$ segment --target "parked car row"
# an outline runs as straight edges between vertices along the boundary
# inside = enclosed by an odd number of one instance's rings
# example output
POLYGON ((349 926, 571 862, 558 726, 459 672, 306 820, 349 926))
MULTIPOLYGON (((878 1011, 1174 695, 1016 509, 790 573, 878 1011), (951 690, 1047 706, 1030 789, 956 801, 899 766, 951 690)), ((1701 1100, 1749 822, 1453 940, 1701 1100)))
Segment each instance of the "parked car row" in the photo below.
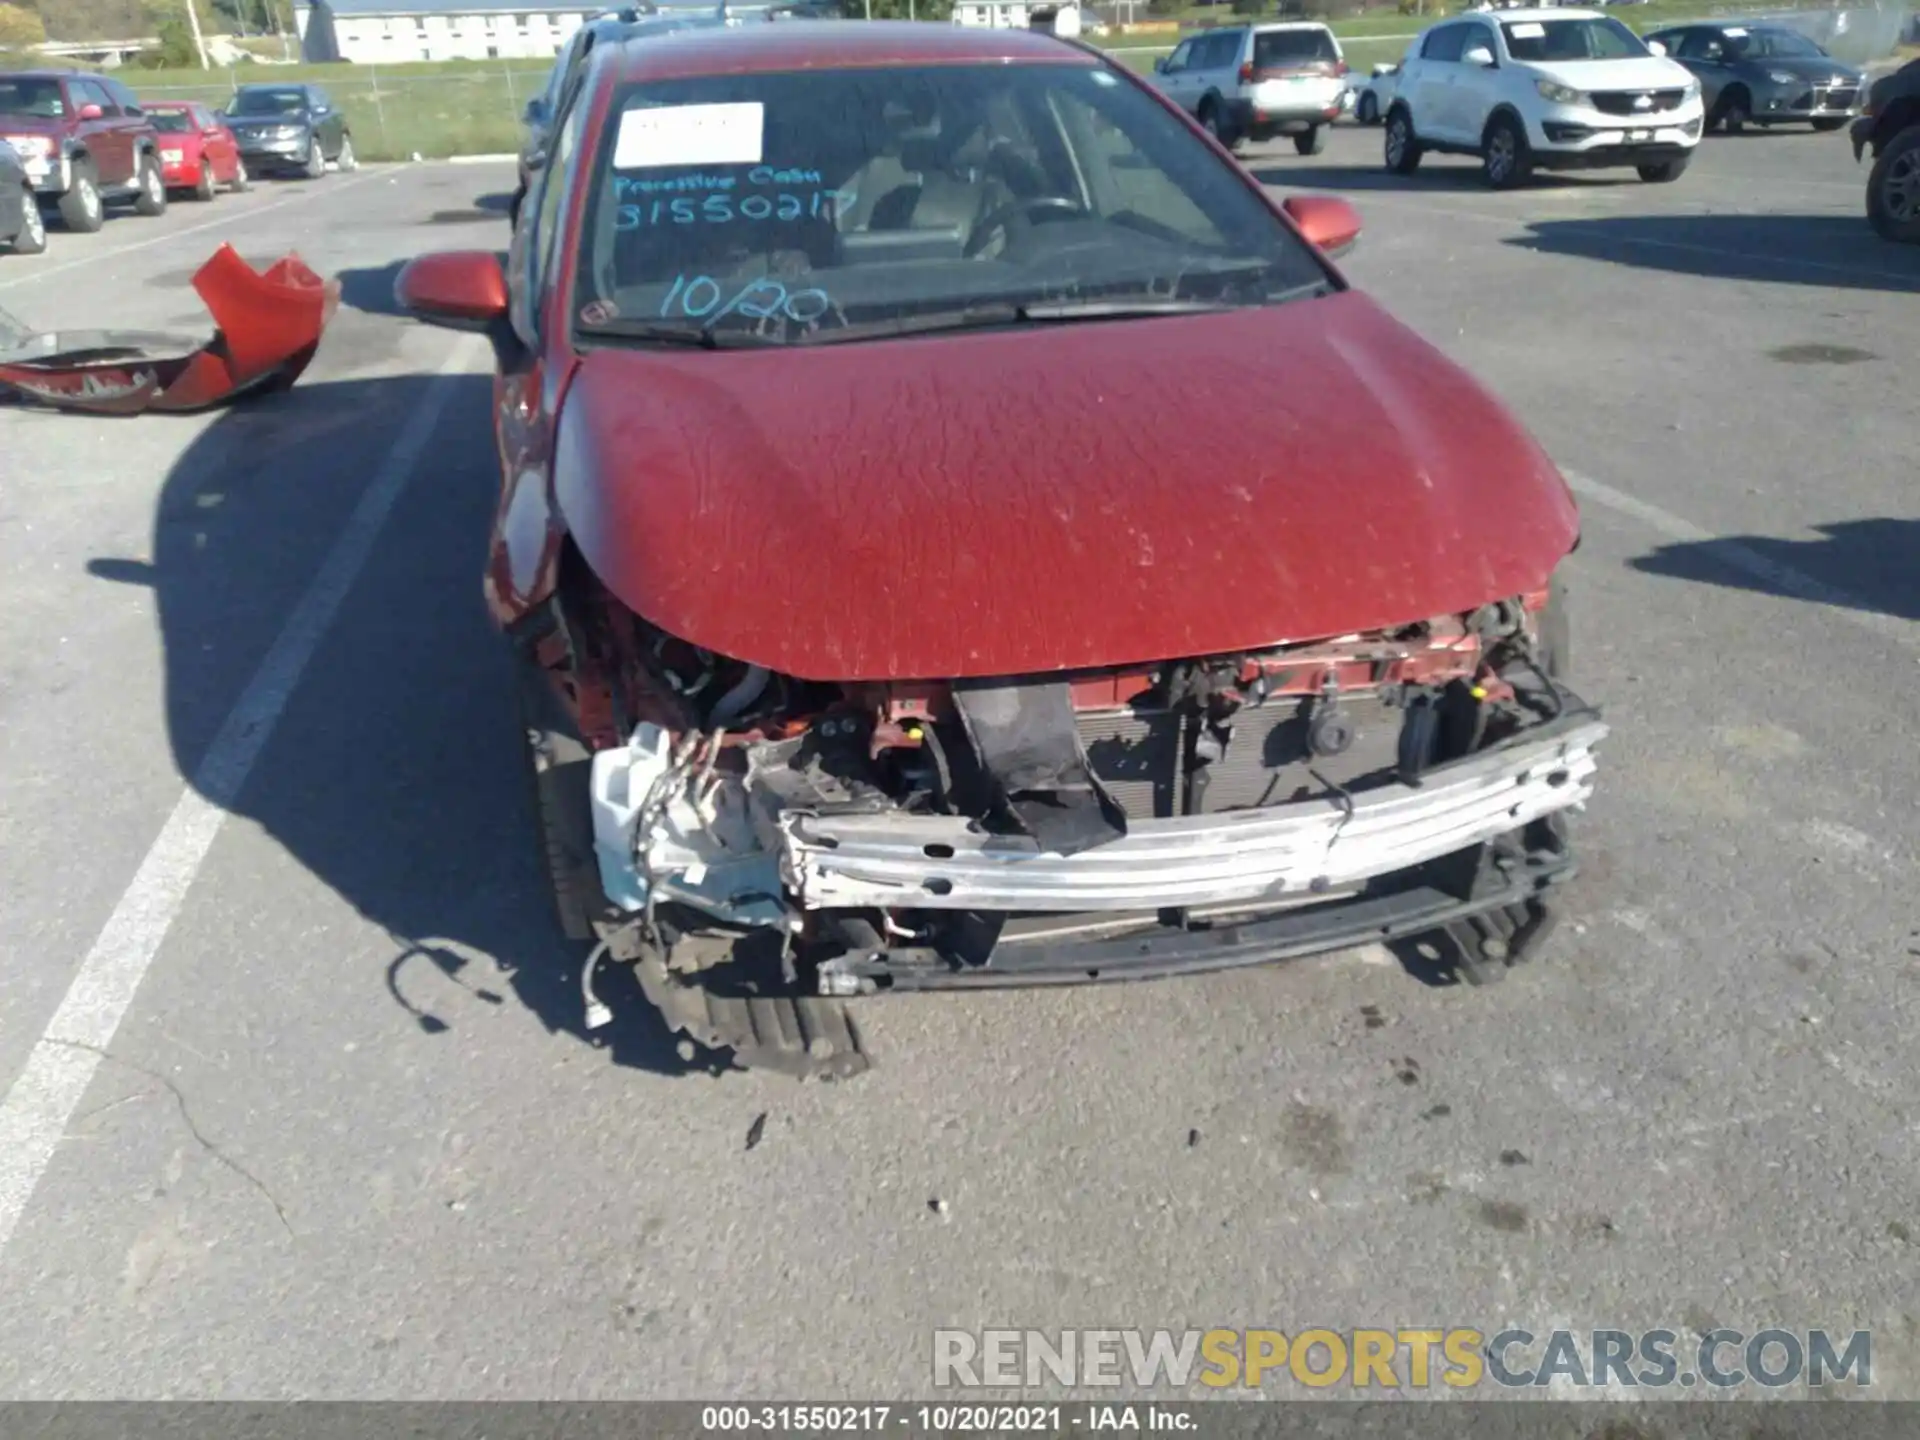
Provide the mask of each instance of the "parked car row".
POLYGON ((331 165, 343 171, 357 168, 347 119, 320 86, 297 83, 240 85, 224 112, 198 101, 144 101, 110 75, 49 69, 0 73, 0 243, 21 254, 45 250, 50 217, 72 232, 99 231, 110 207, 125 206, 146 217, 162 214, 173 194, 208 200, 220 189, 246 190, 254 175, 278 171, 319 179, 331 165))

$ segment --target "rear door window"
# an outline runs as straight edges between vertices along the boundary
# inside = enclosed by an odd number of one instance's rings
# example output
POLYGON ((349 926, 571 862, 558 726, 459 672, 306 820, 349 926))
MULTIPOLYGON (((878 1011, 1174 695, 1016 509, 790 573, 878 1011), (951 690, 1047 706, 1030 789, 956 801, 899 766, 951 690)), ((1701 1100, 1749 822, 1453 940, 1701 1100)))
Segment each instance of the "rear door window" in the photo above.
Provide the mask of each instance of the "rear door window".
POLYGON ((1252 63, 1259 68, 1282 68, 1320 61, 1337 62, 1339 56, 1331 34, 1323 29, 1258 32, 1254 38, 1252 63))

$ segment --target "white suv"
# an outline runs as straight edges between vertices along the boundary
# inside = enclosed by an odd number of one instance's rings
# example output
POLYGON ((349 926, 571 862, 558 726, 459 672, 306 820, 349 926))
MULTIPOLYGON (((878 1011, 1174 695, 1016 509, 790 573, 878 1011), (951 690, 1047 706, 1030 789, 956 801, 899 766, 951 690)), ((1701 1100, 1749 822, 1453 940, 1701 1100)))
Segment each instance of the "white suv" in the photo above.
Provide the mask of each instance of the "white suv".
POLYGON ((1648 182, 1669 182, 1684 174, 1702 133, 1704 115, 1699 83, 1680 64, 1655 53, 1621 22, 1596 11, 1546 8, 1469 13, 1428 28, 1415 39, 1402 63, 1396 92, 1386 115, 1384 163, 1396 173, 1411 174, 1426 151, 1479 155, 1487 183, 1499 189, 1523 184, 1534 170, 1632 166, 1648 182))
POLYGON ((1312 22, 1231 25, 1209 30, 1184 38, 1171 55, 1155 62, 1152 83, 1194 116, 1231 150, 1248 140, 1262 142, 1282 133, 1291 134, 1300 155, 1318 154, 1325 149, 1327 129, 1345 108, 1348 68, 1338 42, 1326 25, 1312 22))

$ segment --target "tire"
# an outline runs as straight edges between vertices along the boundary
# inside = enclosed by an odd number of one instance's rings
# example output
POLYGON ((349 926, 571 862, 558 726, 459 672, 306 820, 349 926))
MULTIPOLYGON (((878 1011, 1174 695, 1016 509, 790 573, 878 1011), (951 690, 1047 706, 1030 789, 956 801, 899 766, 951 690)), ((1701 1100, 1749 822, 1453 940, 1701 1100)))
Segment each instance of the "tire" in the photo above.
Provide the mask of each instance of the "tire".
POLYGON ((1370 92, 1362 94, 1356 106, 1355 117, 1359 124, 1369 126, 1379 123, 1378 103, 1375 97, 1370 92))
POLYGON ((198 179, 192 193, 195 200, 202 202, 211 201, 214 197, 216 189, 211 163, 203 159, 200 169, 198 179))
POLYGON ((23 228, 13 237, 10 248, 14 254, 31 255, 43 253, 47 247, 47 234, 44 217, 41 211, 36 194, 30 185, 24 188, 23 228))
POLYGON ((141 157, 138 178, 138 191, 134 206, 135 212, 142 216, 152 218, 164 214, 167 207, 167 194, 160 164, 156 156, 148 154, 141 157))
POLYGON ((1422 159, 1422 151, 1414 131, 1410 115, 1404 108, 1395 107, 1387 115, 1383 145, 1383 157, 1386 168, 1393 173, 1405 176, 1414 174, 1422 159))
POLYGON ((309 150, 303 169, 304 177, 311 180, 322 178, 326 172, 324 154, 319 140, 316 136, 310 138, 309 150))
POLYGON ((1533 161, 1524 131, 1512 116, 1499 113, 1491 119, 1483 136, 1482 149, 1482 177, 1489 188, 1500 190, 1513 189, 1525 185, 1532 177, 1533 161))
POLYGON ((252 180, 243 159, 236 159, 236 174, 229 188, 236 193, 243 193, 249 191, 252 185, 252 180))
POLYGON ((1741 134, 1751 120, 1750 99, 1746 90, 1740 86, 1735 86, 1722 93, 1712 125, 1730 135, 1741 134))
POLYGON ((1231 152, 1237 151, 1241 140, 1233 131, 1229 123, 1222 119, 1219 108, 1211 101, 1203 101, 1198 117, 1202 126, 1223 146, 1231 152))
POLYGON ((1672 183, 1686 173, 1692 158, 1690 153, 1671 160, 1640 165, 1635 168, 1641 180, 1647 183, 1672 183))
POLYGON ((1920 123, 1898 132, 1882 149, 1874 164, 1867 183, 1867 218, 1874 231, 1884 240, 1909 244, 1920 243, 1920 123))
POLYGON ((594 852, 590 789, 591 757, 544 672, 523 661, 518 666, 523 745, 539 839, 539 854, 557 919, 564 934, 575 941, 595 939, 594 918, 606 908, 594 852))
POLYGON ((1318 155, 1326 150, 1329 126, 1316 124, 1293 137, 1295 149, 1302 156, 1318 155))
POLYGON ((1848 117, 1823 117, 1811 121, 1812 128, 1815 132, 1828 133, 1841 129, 1849 123, 1848 117))
POLYGON ((335 167, 343 174, 358 170, 358 163, 350 135, 343 135, 335 167))
POLYGON ((76 233, 94 233, 101 229, 104 222, 104 210, 94 169, 90 161, 83 160, 74 162, 71 185, 58 201, 58 211, 65 228, 76 233))

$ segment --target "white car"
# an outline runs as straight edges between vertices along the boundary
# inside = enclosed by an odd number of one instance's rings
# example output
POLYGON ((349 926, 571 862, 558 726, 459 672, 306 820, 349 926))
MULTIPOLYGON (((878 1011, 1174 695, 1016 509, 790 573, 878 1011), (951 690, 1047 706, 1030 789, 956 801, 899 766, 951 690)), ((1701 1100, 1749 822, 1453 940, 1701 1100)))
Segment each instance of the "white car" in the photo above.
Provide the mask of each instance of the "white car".
POLYGON ((1171 55, 1155 62, 1152 83, 1191 114, 1230 149, 1288 134, 1301 155, 1322 153, 1328 128, 1343 112, 1348 68, 1338 42, 1326 25, 1316 22, 1237 23, 1207 30, 1183 39, 1171 55))
POLYGON ((1400 68, 1398 64, 1383 63, 1374 65, 1370 76, 1358 89, 1358 97, 1354 107, 1354 119, 1363 126, 1379 124, 1398 92, 1400 68))
POLYGON ((1633 166, 1645 182, 1670 182, 1685 172, 1703 131, 1704 114, 1699 83, 1683 66, 1652 51, 1621 21, 1594 10, 1543 8, 1466 13, 1420 32, 1402 62, 1396 95, 1386 113, 1384 160, 1390 171, 1410 175, 1428 152, 1478 155, 1487 184, 1504 189, 1524 183, 1534 170, 1633 166))

